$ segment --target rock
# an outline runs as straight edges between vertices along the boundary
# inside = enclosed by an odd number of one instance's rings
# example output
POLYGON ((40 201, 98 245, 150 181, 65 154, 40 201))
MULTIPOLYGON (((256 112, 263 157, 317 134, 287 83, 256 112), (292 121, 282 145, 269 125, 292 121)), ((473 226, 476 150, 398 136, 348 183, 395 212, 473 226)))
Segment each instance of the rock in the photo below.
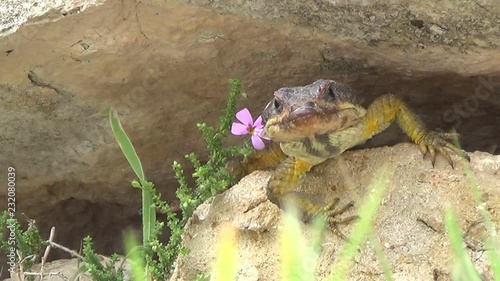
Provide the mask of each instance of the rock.
POLYGON ((47 22, 60 20, 62 18, 71 14, 82 12, 87 8, 91 6, 95 6, 100 4, 104 1, 98 0, 44 0, 35 2, 28 0, 3 0, 0 4, 0 15, 2 15, 0 23, 0 37, 14 33, 22 25, 29 20, 31 24, 38 24, 47 22))
MULTIPOLYGON (((481 241, 487 234, 473 194, 472 182, 477 183, 480 194, 497 230, 500 226, 500 157, 481 152, 470 153, 471 161, 469 165, 455 157, 456 168, 452 169, 443 158, 439 158, 434 169, 429 160, 423 160, 417 146, 405 143, 396 146, 346 152, 337 159, 333 159, 313 168, 302 187, 297 190, 325 203, 338 196, 342 202, 355 201, 358 208, 370 192, 371 186, 384 171, 391 171, 386 192, 374 222, 375 233, 396 280, 435 280, 437 275, 440 280, 450 280, 451 247, 443 222, 443 211, 445 206, 451 206, 455 212, 467 245, 479 245, 467 247, 467 251, 479 272, 486 281, 493 278, 481 241), (471 169, 471 179, 466 178, 467 167, 471 169), (424 181, 417 180, 423 176, 428 179, 424 181)), ((186 227, 183 241, 190 253, 179 257, 174 274, 170 280, 194 280, 198 274, 210 274, 215 258, 219 233, 228 222, 237 230, 238 280, 282 280, 279 275, 281 258, 279 245, 282 211, 275 205, 263 199, 266 183, 271 173, 258 171, 242 179, 240 183, 214 198, 212 203, 196 211, 209 210, 203 219, 192 220, 186 227), (242 228, 241 224, 259 226, 254 229, 242 228)), ((351 268, 349 280, 386 280, 371 242, 366 242, 356 256, 351 268)), ((326 281, 346 242, 328 230, 322 244, 323 250, 316 267, 317 279, 326 281)), ((310 239, 312 234, 310 224, 301 224, 304 237, 310 239)), ((352 229, 352 225, 339 227, 346 235, 352 229)), ((312 270, 304 260, 304 270, 312 270)))
MULTIPOLYGON (((45 234, 52 225, 57 227, 61 244, 76 249, 85 235, 93 235, 99 253, 108 254, 121 250, 121 230, 130 225, 137 227, 140 221, 140 192, 130 187, 130 180, 135 177, 114 139, 106 117, 99 114, 105 107, 112 106, 116 109, 140 156, 148 179, 154 182, 167 201, 174 200, 177 183, 171 170, 172 162, 193 151, 206 158, 206 150, 195 124, 201 122, 216 125, 227 96, 229 78, 240 78, 250 98, 239 102, 238 108, 248 107, 253 113, 260 112, 277 88, 298 85, 306 85, 319 78, 331 78, 350 84, 361 91, 362 99, 367 103, 376 97, 389 92, 400 95, 415 109, 430 128, 457 129, 465 149, 499 153, 500 65, 498 2, 487 0, 463 3, 457 0, 435 3, 431 1, 396 2, 387 0, 371 4, 363 2, 348 4, 333 1, 285 1, 277 6, 264 1, 247 1, 241 6, 238 1, 182 1, 146 2, 110 0, 95 8, 87 5, 98 1, 65 1, 63 6, 47 0, 39 2, 39 6, 56 8, 51 13, 33 19, 12 34, 0 39, 0 124, 2 131, 0 138, 0 167, 16 167, 17 212, 36 220, 45 234), (87 8, 82 12, 65 12, 64 6, 87 8)), ((19 1, 2 1, 2 7, 13 6, 2 11, 3 29, 12 28, 26 19, 25 13, 16 17, 19 1)), ((399 130, 393 129, 367 143, 367 147, 394 144, 406 139, 399 130)), ((0 201, 6 202, 6 189, 0 189, 0 201)), ((231 138, 228 143, 237 143, 240 138, 231 138)))

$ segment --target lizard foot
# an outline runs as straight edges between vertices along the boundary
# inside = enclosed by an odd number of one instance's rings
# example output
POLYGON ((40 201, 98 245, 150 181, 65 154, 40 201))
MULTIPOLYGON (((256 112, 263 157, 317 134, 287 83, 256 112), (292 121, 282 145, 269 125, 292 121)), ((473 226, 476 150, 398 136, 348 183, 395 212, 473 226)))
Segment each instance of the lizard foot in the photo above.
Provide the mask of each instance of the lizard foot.
POLYGON ((330 226, 332 232, 341 238, 347 241, 347 237, 339 230, 338 225, 341 224, 347 224, 359 218, 357 216, 352 216, 341 218, 337 217, 345 212, 354 206, 354 204, 352 201, 345 205, 339 208, 337 208, 338 203, 340 198, 335 198, 334 200, 323 208, 322 213, 326 216, 326 220, 330 226))
POLYGON ((445 157, 452 168, 454 168, 454 164, 451 158, 450 153, 444 148, 446 148, 454 152, 468 161, 470 161, 470 157, 468 156, 466 152, 452 144, 451 140, 458 138, 459 134, 457 133, 444 133, 432 131, 429 131, 420 138, 415 141, 419 146, 424 158, 425 158, 427 154, 430 154, 431 160, 433 167, 434 167, 436 159, 436 152, 437 152, 445 157))

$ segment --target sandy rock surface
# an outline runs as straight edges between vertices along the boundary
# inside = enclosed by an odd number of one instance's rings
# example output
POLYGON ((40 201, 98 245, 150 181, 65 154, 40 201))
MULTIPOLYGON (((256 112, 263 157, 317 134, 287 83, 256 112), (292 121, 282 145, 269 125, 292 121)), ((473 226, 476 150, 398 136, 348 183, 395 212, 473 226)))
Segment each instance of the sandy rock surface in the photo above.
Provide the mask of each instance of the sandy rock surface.
MULTIPOLYGON (((313 168, 302 187, 297 190, 321 202, 328 202, 338 196, 344 203, 353 200, 358 207, 370 191, 370 186, 381 174, 384 168, 393 173, 387 181, 387 192, 378 211, 374 224, 375 231, 396 280, 450 280, 451 251, 443 220, 443 210, 446 205, 452 206, 457 215, 467 246, 467 251, 484 280, 491 280, 492 276, 484 249, 481 241, 486 232, 469 184, 464 166, 455 158, 458 167, 453 169, 442 159, 438 159, 435 169, 428 160, 423 160, 416 145, 405 143, 396 146, 346 152, 340 158, 331 160, 313 168)), ((240 183, 215 198, 212 203, 200 206, 186 228, 184 243, 191 250, 189 254, 178 259, 178 266, 171 280, 193 280, 200 273, 209 274, 213 265, 220 231, 228 223, 237 229, 238 263, 238 280, 280 280, 280 260, 279 235, 281 225, 282 211, 275 205, 266 200, 265 186, 272 173, 259 171, 242 179, 240 183)), ((478 185, 480 194, 497 230, 500 226, 500 157, 481 152, 473 152, 471 156, 470 168, 474 179, 478 185)), ((358 254, 352 267, 349 280, 386 280, 381 269, 372 243, 367 242, 358 254)), ((323 243, 323 250, 316 269, 318 280, 326 280, 346 242, 328 230, 323 243)), ((304 236, 311 239, 311 225, 302 224, 304 236)), ((349 234, 352 225, 339 227, 344 233, 349 234)), ((305 260, 302 270, 312 270, 305 260)))

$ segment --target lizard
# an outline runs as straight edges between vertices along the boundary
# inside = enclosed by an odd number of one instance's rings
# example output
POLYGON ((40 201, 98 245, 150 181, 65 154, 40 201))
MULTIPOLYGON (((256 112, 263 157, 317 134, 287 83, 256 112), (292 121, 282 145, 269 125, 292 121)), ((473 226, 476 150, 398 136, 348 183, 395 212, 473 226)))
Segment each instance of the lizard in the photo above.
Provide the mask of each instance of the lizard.
POLYGON ((325 206, 319 205, 294 192, 304 179, 306 174, 312 167, 341 154, 348 149, 363 143, 386 129, 394 122, 418 145, 425 158, 429 153, 434 168, 437 153, 443 155, 453 169, 453 163, 449 151, 470 160, 466 152, 450 143, 459 134, 430 131, 419 118, 400 97, 390 94, 382 95, 375 100, 365 109, 358 100, 356 91, 350 86, 330 80, 318 80, 311 84, 300 87, 281 88, 274 92, 274 96, 264 109, 262 116, 264 127, 262 136, 272 141, 264 151, 256 151, 253 156, 245 159, 241 162, 244 173, 248 174, 255 170, 267 170, 276 168, 267 186, 267 194, 270 201, 278 205, 282 204, 285 197, 291 200, 301 211, 306 220, 318 215, 324 215, 333 232, 346 240, 338 228, 338 224, 345 224, 355 220, 357 216, 339 218, 346 210, 353 206, 353 201, 339 208, 337 198, 325 206))

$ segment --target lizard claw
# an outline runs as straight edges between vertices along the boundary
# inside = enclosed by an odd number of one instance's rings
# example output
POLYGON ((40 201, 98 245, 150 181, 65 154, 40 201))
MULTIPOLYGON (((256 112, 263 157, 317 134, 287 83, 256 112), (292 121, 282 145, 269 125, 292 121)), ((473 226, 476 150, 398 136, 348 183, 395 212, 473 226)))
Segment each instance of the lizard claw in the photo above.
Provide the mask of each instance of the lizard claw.
POLYGON ((347 237, 339 230, 338 225, 341 224, 347 224, 354 220, 358 219, 358 216, 352 216, 341 218, 337 217, 345 212, 354 206, 354 204, 352 201, 345 205, 340 208, 337 208, 338 203, 340 198, 335 198, 334 200, 323 208, 322 213, 326 216, 326 220, 330 226, 333 232, 342 239, 347 241, 347 237))
POLYGON ((451 158, 450 154, 448 150, 450 150, 462 157, 468 161, 470 161, 470 157, 468 156, 466 152, 452 144, 451 140, 458 138, 459 134, 457 133, 443 133, 431 131, 426 133, 422 138, 416 141, 422 153, 424 158, 429 154, 431 158, 431 162, 433 167, 435 166, 436 156, 437 153, 443 155, 452 168, 454 168, 454 164, 451 158))

